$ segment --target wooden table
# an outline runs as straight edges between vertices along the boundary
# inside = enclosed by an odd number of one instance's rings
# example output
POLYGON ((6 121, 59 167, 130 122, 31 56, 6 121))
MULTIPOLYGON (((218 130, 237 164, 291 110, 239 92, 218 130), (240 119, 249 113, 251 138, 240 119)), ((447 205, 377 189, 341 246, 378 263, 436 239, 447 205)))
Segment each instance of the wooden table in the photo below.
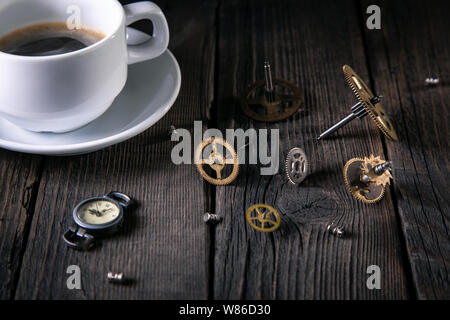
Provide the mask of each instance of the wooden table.
POLYGON ((449 6, 447 1, 217 1, 157 1, 167 16, 171 30, 171 49, 180 63, 183 77, 181 93, 171 111, 154 127, 127 142, 90 154, 70 157, 44 157, 0 150, 0 298, 5 299, 422 299, 450 299, 450 232, 448 136, 449 66, 449 6), (174 165, 169 155, 175 143, 168 140, 169 125, 193 131, 193 120, 202 120, 205 128, 280 129, 280 172, 275 176, 260 176, 258 165, 242 165, 238 179, 232 185, 215 187, 202 181, 194 165, 174 165), (128 218, 121 233, 89 252, 79 252, 66 248, 60 236, 72 224, 71 210, 76 203, 88 197, 104 194, 112 190, 120 190, 138 199, 141 205, 128 218), (247 85, 264 76, 262 66, 266 57, 271 61, 275 76, 298 83, 304 96, 304 110, 283 121, 271 124, 252 121, 241 113, 237 100, 247 85), (369 119, 355 120, 331 138, 320 142, 314 139, 324 130, 347 114, 355 99, 340 70, 343 64, 351 65, 383 99, 383 105, 393 118, 400 140, 395 143, 386 139, 369 119), (376 205, 365 205, 355 200, 343 185, 342 168, 348 159, 372 154, 394 161, 393 182, 384 199, 376 205), (280 211, 284 223, 279 230, 270 234, 258 233, 248 226, 244 217, 246 209, 254 203, 270 203, 280 211), (287 152, 297 145, 305 150, 311 162, 311 174, 300 187, 294 187, 287 182, 282 165, 287 152), (351 236, 340 240, 326 233, 326 224, 340 215, 351 236), (371 4, 380 5, 382 18, 382 30, 368 30, 366 8, 371 4), (67 290, 68 265, 81 266, 82 290, 67 290), (369 265, 379 265, 381 272, 381 289, 369 290, 366 285, 369 265), (107 271, 122 272, 134 281, 130 286, 112 286, 106 282, 107 271), (224 218, 216 227, 203 223, 204 212, 213 212, 224 218), (431 76, 440 77, 441 85, 426 88, 424 79, 431 76))

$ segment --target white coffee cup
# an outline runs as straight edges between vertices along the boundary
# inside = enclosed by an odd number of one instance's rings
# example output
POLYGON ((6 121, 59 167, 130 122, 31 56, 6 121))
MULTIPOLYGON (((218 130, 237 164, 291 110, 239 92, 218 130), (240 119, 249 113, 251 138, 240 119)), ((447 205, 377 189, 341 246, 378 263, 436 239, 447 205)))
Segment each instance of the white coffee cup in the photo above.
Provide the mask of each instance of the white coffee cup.
POLYGON ((125 85, 127 78, 127 65, 155 58, 162 54, 167 48, 169 40, 169 31, 165 16, 157 5, 148 1, 134 3, 124 6, 115 0, 0 0, 0 37, 20 28, 38 23, 67 21, 71 12, 68 8, 79 8, 81 24, 101 31, 107 35, 104 39, 84 49, 59 55, 34 57, 14 55, 0 52, 0 116, 25 129, 38 132, 67 132, 81 127, 96 119, 108 109, 125 85), (141 19, 150 19, 153 24, 153 37, 147 42, 136 45, 126 45, 126 26, 141 19))

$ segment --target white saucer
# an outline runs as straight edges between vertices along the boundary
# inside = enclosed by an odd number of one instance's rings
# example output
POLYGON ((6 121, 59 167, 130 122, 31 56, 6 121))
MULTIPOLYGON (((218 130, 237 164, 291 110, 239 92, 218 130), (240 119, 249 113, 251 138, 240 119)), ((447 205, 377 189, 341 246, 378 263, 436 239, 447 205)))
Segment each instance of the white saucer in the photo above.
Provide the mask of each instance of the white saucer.
POLYGON ((0 119, 0 147, 11 150, 20 152, 45 155, 54 155, 58 156, 80 154, 91 152, 116 144, 131 138, 141 133, 153 125, 165 115, 170 109, 178 96, 181 84, 181 74, 179 66, 173 54, 168 50, 158 58, 149 61, 129 66, 129 73, 126 86, 110 108, 100 117, 86 126, 75 131, 60 134, 52 133, 35 133, 20 128, 1 118, 0 119))

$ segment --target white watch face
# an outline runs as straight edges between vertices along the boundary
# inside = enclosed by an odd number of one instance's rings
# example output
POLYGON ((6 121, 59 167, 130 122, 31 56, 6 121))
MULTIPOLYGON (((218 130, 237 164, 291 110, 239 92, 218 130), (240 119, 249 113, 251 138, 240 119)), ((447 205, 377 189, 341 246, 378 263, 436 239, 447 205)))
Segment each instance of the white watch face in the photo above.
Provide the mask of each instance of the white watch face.
POLYGON ((92 200, 80 206, 77 211, 77 215, 80 220, 88 224, 95 225, 102 225, 113 221, 119 217, 120 212, 120 208, 115 204, 109 201, 101 199, 96 200, 92 200))

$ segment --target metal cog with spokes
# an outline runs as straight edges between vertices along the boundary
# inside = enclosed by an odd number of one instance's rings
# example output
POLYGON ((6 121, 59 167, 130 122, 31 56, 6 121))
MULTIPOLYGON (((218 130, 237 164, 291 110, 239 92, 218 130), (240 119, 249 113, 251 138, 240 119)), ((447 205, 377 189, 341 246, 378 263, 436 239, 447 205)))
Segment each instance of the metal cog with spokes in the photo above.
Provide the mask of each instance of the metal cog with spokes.
POLYGON ((195 155, 195 161, 198 171, 205 180, 214 185, 227 185, 234 181, 239 172, 239 164, 238 157, 233 147, 227 142, 221 138, 215 137, 211 137, 206 139, 197 147, 195 155), (233 167, 231 173, 225 179, 222 175, 222 172, 226 165, 232 165, 233 167), (211 144, 212 149, 207 159, 203 159, 202 156, 204 149, 211 144), (206 172, 203 166, 208 165, 215 173, 216 177, 215 178, 206 172), (225 155, 218 151, 217 145, 218 144, 225 148, 225 155), (226 158, 226 150, 232 155, 232 158, 226 158))

